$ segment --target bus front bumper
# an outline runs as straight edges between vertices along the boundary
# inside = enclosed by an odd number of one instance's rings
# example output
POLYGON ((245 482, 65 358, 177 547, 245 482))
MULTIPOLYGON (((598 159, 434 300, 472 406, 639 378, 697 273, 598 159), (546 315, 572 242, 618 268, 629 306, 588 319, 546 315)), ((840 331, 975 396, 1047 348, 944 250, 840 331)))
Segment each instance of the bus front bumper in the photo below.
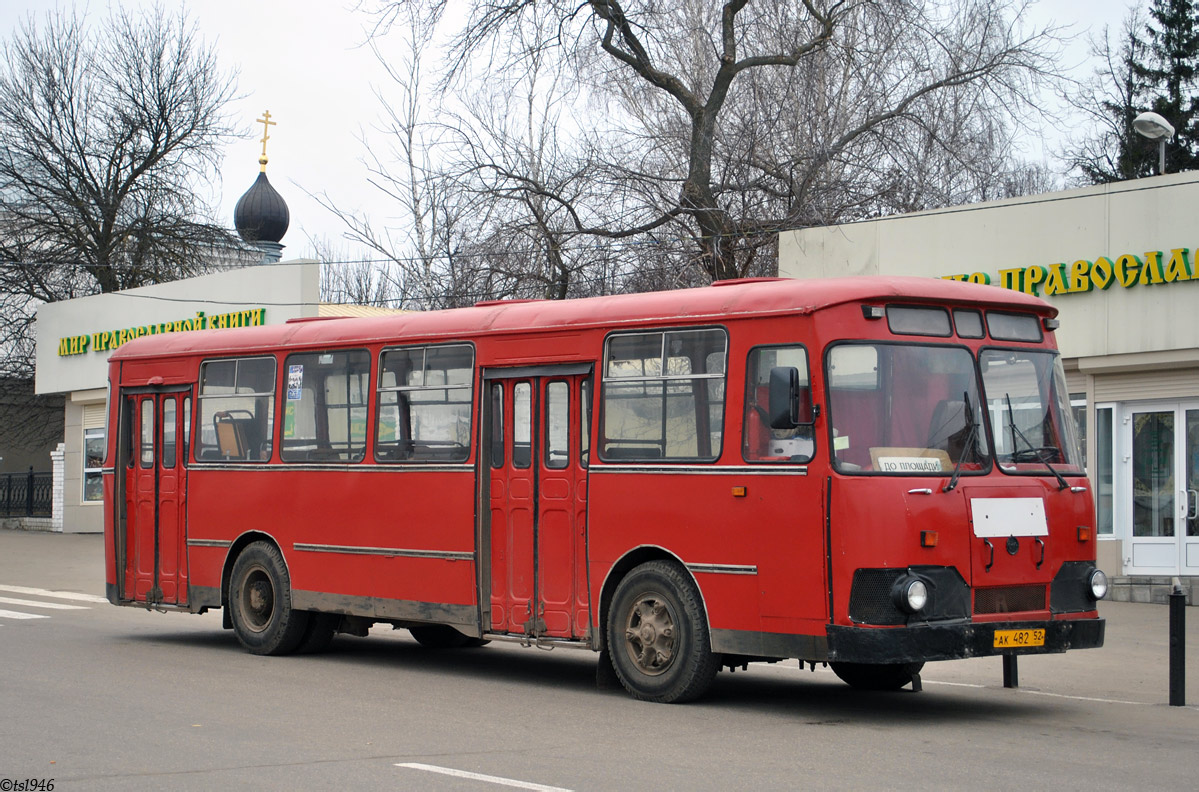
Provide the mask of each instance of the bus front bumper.
POLYGON ((1104 640, 1105 620, 1097 618, 1067 620, 938 624, 926 624, 891 628, 830 625, 828 629, 828 661, 876 664, 911 663, 997 655, 1062 653, 1069 650, 1102 647, 1104 640), (1037 631, 1043 631, 1042 642, 1036 646, 1037 631))

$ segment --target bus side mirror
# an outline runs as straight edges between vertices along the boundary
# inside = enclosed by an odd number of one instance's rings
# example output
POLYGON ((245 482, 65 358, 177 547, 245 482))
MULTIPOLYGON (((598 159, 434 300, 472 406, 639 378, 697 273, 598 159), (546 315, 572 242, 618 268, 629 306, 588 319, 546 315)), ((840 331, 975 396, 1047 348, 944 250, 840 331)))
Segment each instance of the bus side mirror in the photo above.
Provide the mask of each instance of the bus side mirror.
POLYGON ((768 397, 768 420, 771 429, 792 429, 798 426, 814 422, 816 412, 811 403, 809 389, 805 386, 801 387, 798 369, 792 367, 775 367, 770 370, 768 397))

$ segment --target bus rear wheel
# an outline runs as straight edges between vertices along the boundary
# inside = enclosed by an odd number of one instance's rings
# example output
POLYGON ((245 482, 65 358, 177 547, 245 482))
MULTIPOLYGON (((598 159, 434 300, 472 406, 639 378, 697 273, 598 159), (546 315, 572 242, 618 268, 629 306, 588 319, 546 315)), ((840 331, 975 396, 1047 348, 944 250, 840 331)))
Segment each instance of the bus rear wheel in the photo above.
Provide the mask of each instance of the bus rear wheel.
POLYGON ((855 689, 874 691, 897 691, 913 681, 914 676, 923 668, 924 663, 884 664, 873 664, 838 662, 832 662, 831 668, 838 677, 855 689))
POLYGON ((708 629, 698 589, 687 573, 674 563, 655 561, 636 567, 619 584, 614 594, 607 621, 607 639, 612 665, 623 686, 634 698, 663 703, 680 703, 698 698, 708 690, 719 668, 718 658, 711 652, 708 629))
POLYGON ((229 596, 230 616, 237 639, 249 652, 262 655, 281 655, 293 652, 305 638, 311 616, 308 612, 294 610, 291 605, 291 587, 288 573, 280 551, 271 543, 259 541, 248 545, 237 558, 231 573, 229 596))

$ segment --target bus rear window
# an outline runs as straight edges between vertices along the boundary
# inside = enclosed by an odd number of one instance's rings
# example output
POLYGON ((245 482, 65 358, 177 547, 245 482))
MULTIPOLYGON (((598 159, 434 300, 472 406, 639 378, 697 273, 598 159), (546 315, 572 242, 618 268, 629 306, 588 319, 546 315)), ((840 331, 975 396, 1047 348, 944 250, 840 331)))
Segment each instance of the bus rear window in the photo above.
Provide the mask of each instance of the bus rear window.
POLYGON ((995 340, 1012 341, 1041 342, 1042 338, 1041 324, 1036 316, 1027 314, 1016 314, 996 312, 987 312, 987 323, 990 336, 995 340))

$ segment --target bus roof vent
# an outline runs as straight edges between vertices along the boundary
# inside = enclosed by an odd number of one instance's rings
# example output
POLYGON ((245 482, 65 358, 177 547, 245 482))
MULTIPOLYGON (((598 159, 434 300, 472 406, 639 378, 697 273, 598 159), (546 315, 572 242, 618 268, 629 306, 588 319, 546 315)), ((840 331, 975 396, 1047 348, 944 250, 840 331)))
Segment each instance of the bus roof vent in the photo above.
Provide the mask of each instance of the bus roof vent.
POLYGON ((753 283, 772 282, 792 280, 788 278, 776 277, 748 277, 744 278, 730 279, 714 281, 710 286, 717 287, 729 286, 753 283))
POLYGON ((544 298, 526 298, 522 299, 502 299, 484 300, 474 303, 475 307, 487 307, 503 305, 513 305, 518 304, 540 302, 545 301, 544 298))

